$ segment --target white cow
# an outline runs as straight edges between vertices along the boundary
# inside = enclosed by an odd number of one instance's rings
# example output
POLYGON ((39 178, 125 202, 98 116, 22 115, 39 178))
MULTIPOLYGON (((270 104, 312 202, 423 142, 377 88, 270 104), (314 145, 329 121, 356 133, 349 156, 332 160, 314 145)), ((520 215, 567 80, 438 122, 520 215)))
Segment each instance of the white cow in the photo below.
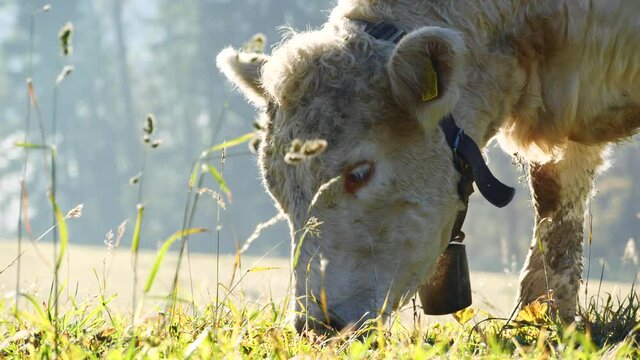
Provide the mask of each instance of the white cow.
MULTIPOLYGON (((534 239, 521 275, 519 299, 525 305, 552 289, 560 318, 570 321, 575 313, 582 268, 583 227, 585 208, 593 189, 594 176, 606 162, 603 157, 609 144, 629 138, 640 128, 640 0, 341 0, 322 29, 289 35, 269 56, 224 49, 217 58, 218 67, 260 110, 263 135, 259 156, 265 186, 289 220, 294 252, 298 251, 295 289, 298 330, 307 326, 321 330, 323 323, 336 328, 389 313, 413 295, 435 270, 436 261, 451 239, 457 214, 467 206, 458 189, 462 173, 454 164, 459 140, 472 139, 482 149, 495 137, 509 154, 517 153, 527 161, 535 215, 534 239), (306 161, 284 161, 294 140, 326 140, 326 151, 306 161), (447 140, 441 120, 452 120, 464 131, 447 140), (317 219, 316 231, 309 232, 309 218, 317 219)), ((497 184, 477 179, 487 173, 473 172, 477 184, 490 201, 507 196, 496 189, 497 184)), ((484 162, 469 164, 481 169, 484 162)), ((292 150, 304 153, 304 145, 292 150)))

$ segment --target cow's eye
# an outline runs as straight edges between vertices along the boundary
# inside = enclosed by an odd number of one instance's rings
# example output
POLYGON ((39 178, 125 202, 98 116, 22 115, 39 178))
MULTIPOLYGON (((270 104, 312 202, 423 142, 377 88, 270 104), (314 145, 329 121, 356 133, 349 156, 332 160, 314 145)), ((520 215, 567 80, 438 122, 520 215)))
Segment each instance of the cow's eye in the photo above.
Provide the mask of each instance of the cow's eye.
POLYGON ((363 161, 347 167, 345 170, 344 178, 344 182, 345 190, 349 193, 353 194, 369 182, 373 175, 375 170, 375 167, 373 163, 368 161, 363 161))

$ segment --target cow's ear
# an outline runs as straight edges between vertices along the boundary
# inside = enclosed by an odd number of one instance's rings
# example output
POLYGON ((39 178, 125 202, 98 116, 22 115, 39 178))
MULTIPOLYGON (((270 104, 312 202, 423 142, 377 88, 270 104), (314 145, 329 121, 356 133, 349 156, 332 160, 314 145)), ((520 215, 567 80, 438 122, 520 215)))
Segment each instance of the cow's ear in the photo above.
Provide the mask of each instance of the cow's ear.
POLYGON ((248 53, 240 52, 232 48, 226 48, 219 53, 216 59, 216 64, 221 71, 232 83, 236 85, 247 98, 254 104, 261 106, 266 103, 266 93, 261 83, 261 70, 270 58, 266 55, 257 53, 248 53))
POLYGON ((463 64, 463 54, 465 50, 465 45, 459 34, 452 30, 436 27, 423 27, 407 35, 399 42, 389 60, 388 67, 392 91, 396 101, 410 112, 415 112, 417 118, 425 130, 431 130, 447 113, 451 112, 459 97, 459 88, 462 80, 463 64))

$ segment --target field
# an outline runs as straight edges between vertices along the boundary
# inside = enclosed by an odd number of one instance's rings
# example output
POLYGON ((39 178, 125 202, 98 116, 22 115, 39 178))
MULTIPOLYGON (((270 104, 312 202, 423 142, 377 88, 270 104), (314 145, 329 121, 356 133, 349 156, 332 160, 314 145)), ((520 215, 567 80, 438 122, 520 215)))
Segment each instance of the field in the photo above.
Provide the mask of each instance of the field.
MULTIPOLYGON (((30 296, 21 296, 19 313, 14 314, 15 265, 0 275, 2 323, 0 330, 0 357, 53 357, 57 350, 62 358, 91 357, 107 358, 218 357, 273 357, 402 358, 453 357, 530 357, 605 356, 622 359, 638 353, 638 298, 630 284, 590 281, 588 294, 590 298, 599 291, 602 298, 596 312, 593 304, 589 307, 592 318, 565 329, 532 307, 530 319, 521 313, 518 321, 504 326, 512 310, 518 276, 477 272, 472 273, 474 310, 458 315, 457 321, 451 316, 415 318, 412 305, 406 307, 391 324, 373 323, 368 337, 361 334, 339 334, 332 338, 298 337, 288 321, 290 315, 285 304, 289 277, 289 260, 280 258, 241 257, 241 266, 231 284, 235 257, 223 255, 218 261, 214 255, 190 254, 180 273, 178 302, 171 317, 166 306, 177 262, 177 253, 168 253, 151 288, 138 308, 135 327, 131 326, 133 276, 130 252, 123 249, 108 250, 102 247, 69 246, 69 261, 62 264, 58 332, 53 329, 55 308, 48 301, 52 278, 51 260, 52 246, 40 243, 37 248, 28 250, 22 258, 22 291, 30 296), (618 309, 615 299, 625 300, 625 296, 633 300, 618 309), (218 307, 215 299, 217 278, 220 283, 218 307), (607 304, 605 293, 614 295, 607 304), (219 264, 220 275, 215 274, 219 264)), ((139 253, 139 283, 143 284, 156 258, 155 252, 143 251, 139 253)), ((15 258, 16 242, 0 242, 0 263, 3 267, 15 258)), ((138 300, 142 294, 138 286, 138 300)))

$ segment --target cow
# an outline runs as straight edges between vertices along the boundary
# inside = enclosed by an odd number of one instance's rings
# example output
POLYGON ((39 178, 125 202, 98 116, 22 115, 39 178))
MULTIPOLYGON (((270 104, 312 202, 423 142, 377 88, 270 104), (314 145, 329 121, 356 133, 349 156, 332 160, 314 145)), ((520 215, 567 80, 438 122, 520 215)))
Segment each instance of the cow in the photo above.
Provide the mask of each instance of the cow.
POLYGON ((217 56, 217 66, 259 110, 261 136, 258 159, 265 187, 289 222, 295 263, 295 325, 298 331, 336 329, 389 315, 412 297, 437 269, 438 259, 459 227, 457 220, 467 205, 460 189, 465 177, 472 177, 483 196, 500 207, 509 202, 509 189, 492 178, 482 156, 478 157, 475 147, 482 150, 495 139, 508 154, 515 154, 526 163, 535 219, 532 243, 521 273, 517 300, 521 307, 552 293, 555 312, 563 321, 573 321, 581 277, 585 211, 594 188, 594 178, 606 166, 609 145, 631 138, 640 129, 640 0, 339 0, 322 28, 298 33, 291 31, 270 55, 225 49, 217 56), (462 140, 474 155, 471 161, 458 147, 462 140), (308 155, 305 151, 307 142, 316 145, 308 155))

